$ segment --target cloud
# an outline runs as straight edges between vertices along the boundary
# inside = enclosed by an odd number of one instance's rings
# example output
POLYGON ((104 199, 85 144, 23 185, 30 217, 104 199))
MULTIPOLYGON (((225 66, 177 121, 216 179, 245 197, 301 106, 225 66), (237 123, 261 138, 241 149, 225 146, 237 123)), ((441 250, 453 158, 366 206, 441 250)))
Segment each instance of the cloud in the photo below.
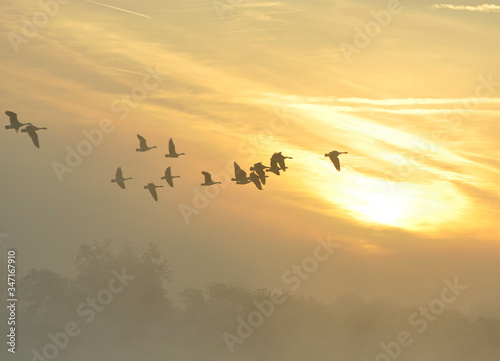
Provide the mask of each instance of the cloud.
POLYGON ((499 110, 500 98, 485 97, 481 98, 398 98, 376 99, 349 97, 309 97, 271 93, 265 93, 265 98, 255 98, 235 99, 239 101, 248 101, 256 104, 282 101, 291 104, 307 104, 311 106, 319 105, 339 112, 352 113, 380 113, 406 115, 425 115, 444 114, 449 115, 459 112, 472 112, 490 115, 497 115, 499 110), (466 108, 465 104, 479 104, 476 109, 470 109, 466 108))
POLYGON ((473 6, 467 5, 463 5, 441 4, 434 4, 429 6, 429 8, 434 10, 439 9, 446 9, 457 10, 477 12, 500 12, 500 5, 490 4, 485 4, 473 6))

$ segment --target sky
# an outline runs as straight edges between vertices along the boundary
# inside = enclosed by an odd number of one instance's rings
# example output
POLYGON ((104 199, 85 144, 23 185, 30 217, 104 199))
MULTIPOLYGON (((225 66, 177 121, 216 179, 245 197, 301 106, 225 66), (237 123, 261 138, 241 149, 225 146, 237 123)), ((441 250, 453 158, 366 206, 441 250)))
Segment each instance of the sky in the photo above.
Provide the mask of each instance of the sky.
POLYGON ((48 128, 39 131, 40 149, 35 148, 26 134, 0 128, 0 228, 2 253, 15 247, 24 273, 30 268, 46 268, 68 275, 75 274, 74 256, 82 242, 108 239, 144 247, 150 242, 158 243, 172 270, 171 295, 213 281, 230 283, 248 289, 288 289, 281 275, 313 254, 318 238, 332 240, 339 246, 334 255, 316 269, 296 292, 328 303, 349 292, 370 299, 386 299, 409 307, 425 304, 439 293, 444 280, 457 279, 469 288, 451 307, 473 317, 480 315, 500 317, 499 263, 500 169, 500 48, 500 5, 477 1, 440 3, 428 1, 173 1, 5 1, 1 1, 0 56, 3 72, 0 84, 3 124, 8 125, 7 110, 16 112, 20 121, 48 128), (268 165, 272 153, 280 151, 294 159, 287 159, 287 170, 279 176, 270 173, 263 190, 229 181, 235 161, 246 171, 257 161, 268 165), (128 178, 125 191, 110 182, 119 166, 128 178), (173 189, 160 179, 168 165, 179 176, 173 189), (164 158, 170 137, 174 139, 178 151, 187 154, 176 159, 164 158), (343 151, 340 173, 324 155, 333 150, 343 151), (136 133, 144 136, 155 149, 138 153, 136 133), (201 171, 208 171, 221 184, 203 188, 201 171), (156 203, 143 187, 150 182, 161 185, 156 203))

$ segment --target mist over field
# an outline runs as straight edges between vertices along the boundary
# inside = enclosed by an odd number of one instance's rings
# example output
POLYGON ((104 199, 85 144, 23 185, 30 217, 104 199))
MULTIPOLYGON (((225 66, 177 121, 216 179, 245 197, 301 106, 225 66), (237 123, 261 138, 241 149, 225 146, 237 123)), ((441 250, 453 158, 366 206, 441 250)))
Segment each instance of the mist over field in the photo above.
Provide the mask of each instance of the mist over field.
POLYGON ((302 360, 306 358, 317 360, 381 360, 390 359, 411 360, 493 360, 500 355, 500 320, 484 317, 472 319, 449 306, 468 289, 454 280, 446 280, 436 298, 418 308, 403 307, 388 300, 365 300, 354 293, 344 294, 329 304, 310 297, 294 295, 292 291, 259 289, 250 291, 227 283, 209 283, 201 288, 187 288, 181 292, 179 304, 172 302, 169 286, 173 272, 156 245, 150 244, 145 250, 127 245, 114 252, 111 241, 82 244, 76 257, 77 275, 70 278, 47 269, 31 269, 20 282, 19 297, 21 301, 18 315, 19 349, 13 360, 30 360, 58 359, 67 360, 138 360, 302 360))

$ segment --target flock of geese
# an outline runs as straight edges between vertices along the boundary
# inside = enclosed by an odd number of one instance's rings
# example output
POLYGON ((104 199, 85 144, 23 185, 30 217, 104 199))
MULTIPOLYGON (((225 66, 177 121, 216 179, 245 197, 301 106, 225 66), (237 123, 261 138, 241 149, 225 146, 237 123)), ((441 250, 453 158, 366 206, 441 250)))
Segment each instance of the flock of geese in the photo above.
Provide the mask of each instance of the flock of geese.
MULTIPOLYGON (((286 171, 285 159, 292 159, 292 157, 284 156, 279 152, 273 154, 270 161, 270 166, 263 165, 262 162, 256 163, 250 169, 251 173, 247 176, 247 172, 240 167, 237 162, 234 162, 234 176, 231 180, 240 185, 252 183, 260 190, 263 190, 262 186, 266 184, 267 172, 271 172, 279 176, 281 171, 286 171)), ((122 167, 117 167, 115 178, 110 181, 116 184, 123 189, 125 189, 125 181, 133 178, 129 177, 124 177, 122 167)), ((138 152, 145 152, 158 147, 148 145, 147 140, 139 134, 136 135, 139 141, 139 147, 135 150, 138 152)), ((186 153, 177 153, 173 139, 170 137, 168 147, 169 152, 164 156, 167 158, 177 158, 186 153)), ((164 175, 160 179, 165 180, 170 187, 174 187, 173 179, 181 177, 173 174, 170 166, 166 168, 164 175)), ((212 176, 209 172, 201 171, 204 180, 201 186, 210 186, 223 183, 212 180, 212 176)), ((158 200, 157 188, 164 187, 161 185, 156 185, 153 181, 144 186, 150 193, 154 200, 158 200)))
POLYGON ((39 130, 48 129, 44 127, 40 128, 35 126, 30 123, 20 123, 17 117, 17 114, 11 111, 6 111, 5 113, 9 118, 10 124, 4 127, 7 129, 13 129, 18 132, 21 127, 27 126, 20 131, 29 135, 35 147, 40 148, 38 136, 37 131, 39 130))
MULTIPOLYGON (((234 163, 234 169, 235 177, 230 179, 239 185, 252 183, 260 190, 262 190, 267 178, 266 172, 270 172, 279 176, 281 171, 285 172, 288 168, 285 163, 285 159, 294 159, 291 157, 285 156, 280 152, 275 152, 270 159, 270 166, 266 166, 259 162, 250 167, 250 175, 235 162, 234 163)), ((4 112, 9 118, 10 124, 5 126, 6 129, 14 129, 17 133, 21 128, 21 132, 28 133, 34 145, 39 148, 39 141, 37 131, 48 128, 40 128, 35 126, 30 123, 20 123, 17 117, 17 114, 11 111, 4 112)), ((110 181, 116 183, 120 188, 125 189, 125 181, 134 179, 130 177, 124 177, 122 168, 118 167, 116 171, 115 178, 110 181)), ((341 154, 347 154, 347 152, 339 152, 335 150, 325 154, 325 157, 329 157, 338 172, 341 170, 339 156, 341 154)), ((164 175, 160 179, 165 180, 170 187, 174 187, 173 179, 181 177, 177 175, 172 175, 172 170, 170 166, 166 168, 164 175)), ((154 146, 148 146, 145 138, 137 133, 140 147, 135 150, 138 152, 145 152, 158 147, 154 146)), ((165 156, 167 158, 177 158, 186 153, 177 153, 173 139, 170 138, 168 152, 165 156)), ((205 171, 200 172, 204 177, 204 181, 200 186, 210 186, 223 183, 214 181, 210 173, 205 171)), ((158 201, 158 195, 156 189, 164 186, 161 185, 155 185, 153 181, 143 187, 148 190, 155 201, 158 201)))
MULTIPOLYGON (((285 159, 294 159, 281 153, 283 152, 275 152, 270 159, 270 166, 266 166, 260 162, 254 164, 250 169, 250 175, 239 166, 237 162, 234 162, 234 177, 230 180, 240 185, 252 183, 260 190, 262 190, 267 178, 266 172, 271 172, 279 176, 281 171, 285 172, 288 168, 285 163, 285 159)), ((121 167, 117 167, 115 178, 110 181, 113 183, 117 183, 120 188, 125 189, 125 181, 133 178, 129 177, 124 177, 121 167)), ((139 148, 136 149, 137 152, 145 152, 158 147, 154 146, 148 146, 147 141, 143 136, 136 134, 139 141, 139 148)), ((337 170, 340 171, 340 162, 338 156, 341 154, 347 154, 347 152, 332 151, 324 156, 329 157, 337 170)), ((172 175, 172 170, 170 166, 166 168, 164 176, 159 179, 164 179, 170 187, 174 187, 173 178, 181 178, 177 175, 172 175)), ((164 155, 168 158, 177 158, 186 153, 177 153, 173 139, 169 138, 169 153, 164 155)), ((200 186, 210 186, 223 183, 212 180, 212 176, 209 172, 203 171, 200 173, 204 176, 204 181, 200 186)), ((155 201, 158 200, 157 188, 164 187, 161 185, 157 185, 151 182, 143 187, 148 190, 155 201)))

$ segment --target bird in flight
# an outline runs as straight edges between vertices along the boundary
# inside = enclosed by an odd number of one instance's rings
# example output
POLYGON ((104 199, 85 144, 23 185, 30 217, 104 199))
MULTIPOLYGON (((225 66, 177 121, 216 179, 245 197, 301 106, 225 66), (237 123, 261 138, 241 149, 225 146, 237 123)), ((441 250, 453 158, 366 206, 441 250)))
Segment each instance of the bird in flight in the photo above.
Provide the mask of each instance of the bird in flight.
POLYGON ((165 154, 165 157, 170 158, 177 158, 181 155, 185 155, 185 153, 178 153, 176 152, 174 143, 172 138, 170 138, 169 141, 169 153, 165 154))
POLYGON ((255 185, 259 190, 262 190, 262 186, 259 175, 252 171, 250 174, 249 178, 255 185))
POLYGON ((285 159, 293 159, 292 157, 284 156, 283 157, 282 152, 277 152, 279 153, 274 153, 271 158, 271 168, 275 168, 277 167, 284 171, 286 171, 287 167, 285 165, 285 159))
POLYGON ((251 181, 247 176, 245 171, 241 169, 241 167, 235 162, 234 161, 235 178, 232 178, 231 180, 236 182, 236 184, 247 184, 251 182, 251 181))
POLYGON ((39 130, 48 129, 44 127, 41 128, 34 126, 30 124, 25 128, 21 129, 21 132, 25 132, 28 133, 28 134, 32 140, 33 144, 38 148, 40 148, 39 142, 38 135, 36 132, 39 130))
POLYGON ((127 180, 134 179, 130 177, 126 178, 123 177, 123 176, 121 167, 118 167, 116 171, 116 175, 115 179, 112 179, 111 181, 112 183, 116 183, 121 187, 119 188, 125 189, 125 181, 127 180))
POLYGON ((271 163, 271 166, 266 168, 265 171, 267 172, 271 172, 279 176, 280 174, 280 169, 277 163, 271 163))
POLYGON ((156 146, 152 146, 152 147, 147 146, 147 143, 145 138, 138 134, 137 135, 140 143, 139 148, 136 149, 137 152, 144 152, 149 150, 153 148, 157 148, 156 146))
POLYGON ((214 182, 211 177, 211 174, 205 171, 200 172, 204 175, 204 183, 200 184, 203 186, 210 186, 216 184, 220 184, 223 182, 214 182))
POLYGON ((169 166, 165 171, 165 175, 160 179, 165 179, 168 184, 170 187, 174 187, 173 182, 173 178, 179 178, 179 176, 173 176, 171 173, 171 167, 169 166))
POLYGON ((153 183, 148 183, 145 187, 144 185, 144 189, 148 189, 150 193, 156 202, 157 200, 158 202, 158 197, 157 195, 156 188, 160 187, 164 187, 162 186, 157 186, 153 183))
POLYGON ((265 170, 269 168, 269 167, 263 165, 262 162, 258 162, 260 163, 255 163, 253 167, 250 168, 250 170, 255 172, 259 177, 260 183, 262 183, 262 185, 265 185, 266 181, 266 177, 265 170))
POLYGON ((9 115, 10 125, 5 125, 5 129, 15 129, 16 133, 17 133, 22 126, 27 125, 31 125, 31 123, 21 123, 18 121, 17 114, 11 111, 6 111, 5 113, 8 117, 9 115))
POLYGON ((340 161, 338 157, 341 154, 348 154, 348 152, 339 152, 334 150, 329 153, 327 153, 326 152, 325 157, 329 157, 332 162, 337 170, 338 171, 342 170, 341 169, 340 165, 340 161))

